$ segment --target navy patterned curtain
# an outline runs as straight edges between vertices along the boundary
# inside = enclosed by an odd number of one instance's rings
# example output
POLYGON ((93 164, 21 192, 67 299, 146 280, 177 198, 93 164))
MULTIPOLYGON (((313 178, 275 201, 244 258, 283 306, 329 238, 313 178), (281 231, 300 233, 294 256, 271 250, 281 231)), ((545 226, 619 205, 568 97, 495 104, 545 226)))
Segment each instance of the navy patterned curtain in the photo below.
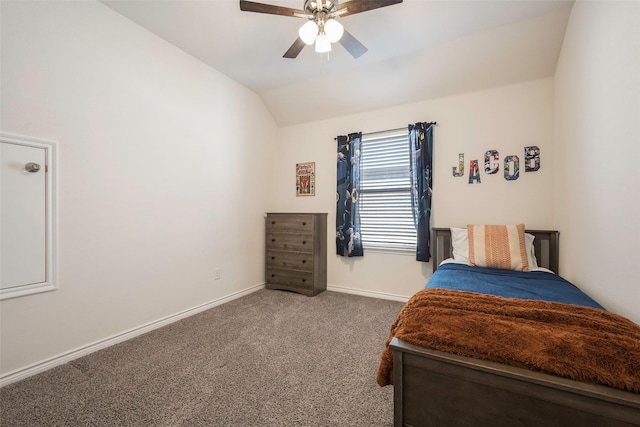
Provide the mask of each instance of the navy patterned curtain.
POLYGON ((360 151, 362 132, 337 137, 337 157, 336 228, 336 254, 343 256, 363 256, 358 199, 360 191, 360 151))
POLYGON ((430 260, 430 249, 431 244, 430 239, 430 225, 432 190, 432 161, 433 149, 432 126, 436 123, 427 123, 421 122, 414 125, 409 125, 409 139, 411 154, 412 203, 417 234, 416 260, 426 262, 430 260))

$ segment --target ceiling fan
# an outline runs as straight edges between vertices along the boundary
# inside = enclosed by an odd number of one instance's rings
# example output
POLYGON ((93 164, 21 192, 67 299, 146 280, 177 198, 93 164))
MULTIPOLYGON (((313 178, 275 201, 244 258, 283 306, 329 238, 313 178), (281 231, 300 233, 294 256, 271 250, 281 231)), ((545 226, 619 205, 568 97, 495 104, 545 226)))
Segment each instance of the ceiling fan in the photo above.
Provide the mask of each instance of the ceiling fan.
POLYGON ((400 3, 404 0, 349 0, 341 3, 337 0, 305 0, 303 10, 298 10, 286 7, 266 4, 245 0, 240 0, 240 10, 245 11, 302 18, 308 19, 306 23, 300 28, 298 38, 282 57, 293 59, 297 57, 305 45, 315 44, 315 52, 327 52, 331 50, 331 43, 339 42, 355 59, 365 53, 368 49, 341 25, 335 18, 347 16, 400 3))

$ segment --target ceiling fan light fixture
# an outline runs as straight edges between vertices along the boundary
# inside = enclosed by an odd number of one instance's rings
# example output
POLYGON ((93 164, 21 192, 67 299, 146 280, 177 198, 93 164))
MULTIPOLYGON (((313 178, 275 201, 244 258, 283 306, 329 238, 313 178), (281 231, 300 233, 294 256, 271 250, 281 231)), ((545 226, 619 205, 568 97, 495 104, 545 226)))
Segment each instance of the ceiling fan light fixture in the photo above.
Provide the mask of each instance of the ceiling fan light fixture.
POLYGON ((328 36, 324 33, 322 33, 318 35, 316 39, 315 50, 318 53, 322 53, 331 51, 331 41, 330 43, 328 36))
POLYGON ((300 27, 299 32, 299 37, 305 44, 309 45, 313 44, 317 37, 319 28, 317 24, 312 20, 310 20, 300 27))
POLYGON ((342 36, 344 32, 344 27, 337 20, 333 19, 329 19, 324 25, 324 31, 328 38, 331 43, 335 43, 339 41, 342 36))

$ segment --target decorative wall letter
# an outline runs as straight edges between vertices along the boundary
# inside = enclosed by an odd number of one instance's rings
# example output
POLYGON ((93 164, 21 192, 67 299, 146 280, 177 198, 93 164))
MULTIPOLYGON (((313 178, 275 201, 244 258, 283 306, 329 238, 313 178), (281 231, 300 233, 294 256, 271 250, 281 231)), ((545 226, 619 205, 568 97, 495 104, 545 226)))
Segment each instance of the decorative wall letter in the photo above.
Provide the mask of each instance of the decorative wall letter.
POLYGON ((485 152, 484 159, 484 169, 487 174, 494 174, 498 172, 499 168, 499 155, 498 151, 494 150, 489 150, 485 152))
POLYGON ((514 156, 509 156, 505 157, 504 162, 504 178, 509 181, 513 180, 517 180, 519 177, 519 160, 518 156, 512 155, 514 156), (513 162, 513 173, 510 173, 510 163, 513 162))
POLYGON ((475 183, 473 182, 477 180, 477 183, 481 183, 480 177, 479 173, 478 160, 471 160, 470 163, 469 180, 469 184, 475 183))
POLYGON ((530 172, 537 171, 540 167, 540 151, 539 147, 535 146, 524 147, 525 159, 525 172, 530 172))
POLYGON ((456 171, 456 167, 452 167, 452 172, 454 177, 460 177, 464 175, 464 153, 460 153, 459 156, 459 160, 458 171, 456 171))
MULTIPOLYGON (((534 172, 540 170, 540 147, 533 145, 524 147, 525 172, 534 172)), ((519 172, 520 166, 519 158, 516 154, 504 157, 504 178, 508 181, 514 181, 520 178, 519 172)), ((497 150, 491 149, 484 152, 484 170, 486 174, 495 174, 499 172, 500 166, 500 156, 497 150)), ((479 160, 470 160, 470 166, 468 184, 481 183, 481 179, 479 171, 479 160)), ((454 177, 462 177, 464 174, 464 153, 459 153, 459 162, 458 167, 452 167, 452 173, 454 177)))

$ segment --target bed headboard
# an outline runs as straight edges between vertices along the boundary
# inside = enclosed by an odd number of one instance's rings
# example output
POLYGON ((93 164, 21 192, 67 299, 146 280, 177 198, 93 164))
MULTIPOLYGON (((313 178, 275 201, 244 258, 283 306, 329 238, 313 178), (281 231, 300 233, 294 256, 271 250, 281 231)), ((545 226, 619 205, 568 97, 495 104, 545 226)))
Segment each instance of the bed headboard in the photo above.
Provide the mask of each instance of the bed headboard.
MULTIPOLYGON (((537 262, 540 267, 546 268, 558 274, 559 264, 559 253, 558 249, 559 239, 559 232, 552 230, 526 230, 526 232, 535 236, 534 245, 537 262)), ((431 250, 433 257, 433 272, 437 270, 439 264, 444 260, 452 257, 452 245, 450 228, 432 228, 432 233, 431 250)))

